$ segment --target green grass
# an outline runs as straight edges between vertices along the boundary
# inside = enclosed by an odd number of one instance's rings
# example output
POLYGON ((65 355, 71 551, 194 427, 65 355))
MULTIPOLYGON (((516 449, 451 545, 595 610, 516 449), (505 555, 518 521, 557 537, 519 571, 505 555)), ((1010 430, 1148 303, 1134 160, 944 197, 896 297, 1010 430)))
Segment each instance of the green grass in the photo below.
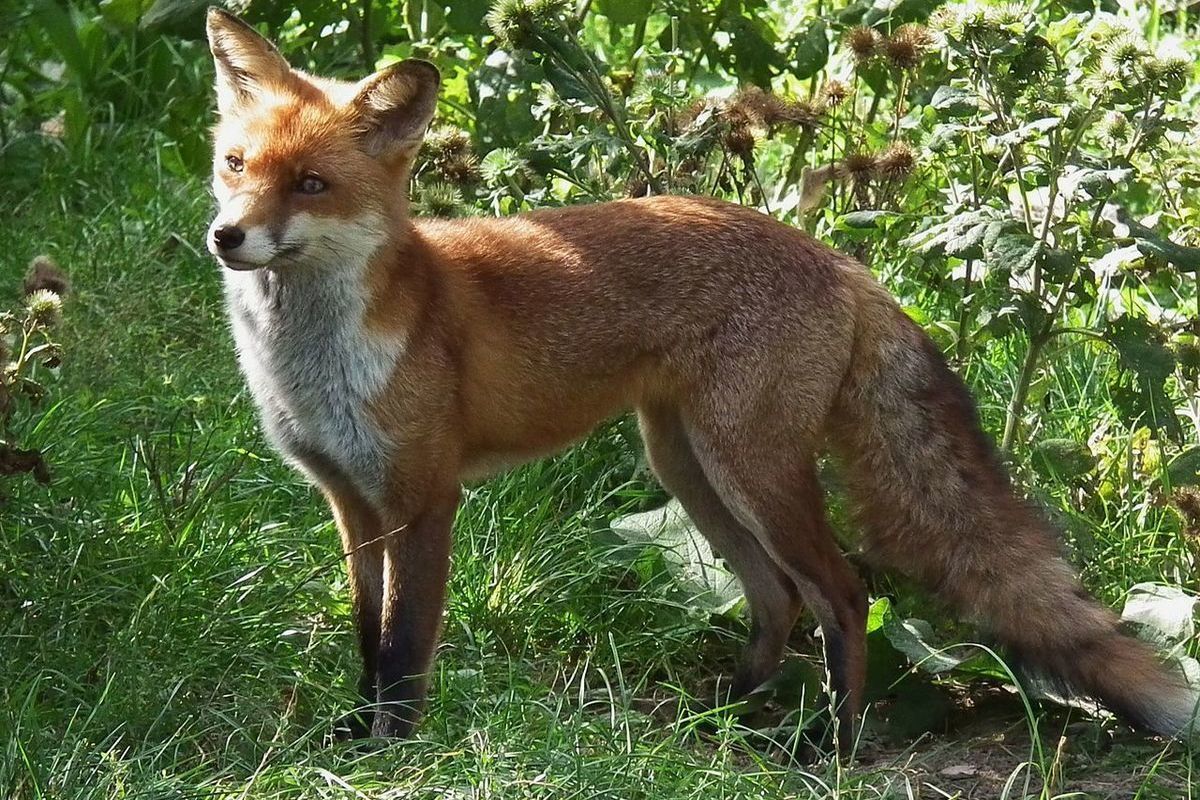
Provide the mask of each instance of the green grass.
MULTIPOLYGON (((50 488, 9 480, 0 519, 0 796, 18 798, 566 797, 661 798, 1048 796, 1179 797, 1190 791, 1191 761, 1187 751, 1054 709, 1037 709, 1041 747, 1032 746, 1021 702, 1001 690, 973 688, 952 713, 949 734, 903 737, 875 725, 858 764, 846 769, 800 745, 786 722, 770 733, 739 726, 723 713, 700 714, 686 698, 711 699, 718 674, 728 674, 746 630, 739 620, 711 620, 681 601, 650 558, 613 559, 605 525, 615 514, 660 503, 663 494, 645 477, 629 422, 612 423, 573 451, 471 489, 458 519, 449 606, 428 718, 416 739, 369 751, 324 742, 331 721, 353 704, 357 659, 336 535, 321 501, 263 445, 222 318, 218 268, 199 250, 210 204, 202 181, 168 173, 136 131, 98 143, 87 163, 47 146, 41 153, 45 175, 29 170, 0 187, 0 200, 11 212, 0 232, 0 297, 14 302, 20 275, 30 257, 48 251, 72 273, 78 291, 68 305, 63 376, 24 436, 45 449, 56 477, 50 488)), ((1173 516, 1136 485, 1081 508, 1071 487, 1035 477, 1048 502, 1067 519, 1088 584, 1112 604, 1137 580, 1178 581, 1190 558, 1173 516)), ((1085 345, 1054 353, 1038 424, 1057 435, 1086 440, 1100 420, 1113 418, 1106 396, 1111 357, 1085 345)), ((1015 355, 987 347, 967 370, 993 431, 1011 383, 1015 355)), ((1108 439, 1117 466, 1130 436, 1116 428, 1108 439)), ((797 630, 797 650, 814 652, 807 630, 797 630)))

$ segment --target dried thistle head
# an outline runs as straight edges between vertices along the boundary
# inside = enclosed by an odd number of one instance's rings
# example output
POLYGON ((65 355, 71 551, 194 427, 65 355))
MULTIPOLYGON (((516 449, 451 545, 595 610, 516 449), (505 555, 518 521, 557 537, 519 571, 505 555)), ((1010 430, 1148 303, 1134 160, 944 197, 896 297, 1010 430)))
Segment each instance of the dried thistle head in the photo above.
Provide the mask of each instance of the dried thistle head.
POLYGON ((910 23, 901 26, 883 42, 883 54, 891 66, 899 70, 912 70, 919 66, 933 43, 932 37, 926 26, 910 23))
POLYGON ((878 164, 878 158, 874 153, 855 152, 847 155, 841 162, 841 171, 856 182, 860 183, 871 180, 876 175, 878 164))
POLYGON ((783 102, 774 95, 756 86, 749 86, 739 90, 720 107, 721 116, 732 124, 743 123, 764 128, 770 124, 769 120, 777 114, 783 102))
POLYGON ((807 129, 814 129, 820 125, 825 111, 809 102, 802 101, 782 102, 776 110, 776 115, 768 122, 773 126, 792 126, 807 129))
POLYGON ((848 30, 843 39, 844 44, 850 51, 856 63, 862 64, 868 61, 878 53, 882 44, 882 37, 875 29, 865 25, 861 25, 848 30))
POLYGON ((837 80, 828 80, 821 89, 820 100, 828 108, 834 108, 842 104, 850 96, 850 88, 844 82, 837 80))
POLYGON ((1171 499, 1181 518, 1183 523, 1182 533, 1186 544, 1195 556, 1200 556, 1200 492, 1194 489, 1179 489, 1172 494, 1171 499))
POLYGON ((731 124, 725 132, 722 138, 723 145, 728 152, 739 157, 746 162, 752 160, 754 150, 757 144, 757 138, 752 127, 745 124, 731 124))
POLYGON ((23 295, 29 295, 41 289, 49 290, 62 297, 67 296, 71 290, 71 285, 69 277, 63 269, 48 255, 40 255, 32 259, 27 270, 23 284, 23 295))
POLYGON ((437 125, 429 130, 421 144, 421 148, 425 156, 431 160, 451 158, 471 151, 471 143, 469 135, 461 129, 448 125, 437 125))
POLYGON ((1040 39, 1035 39, 1022 49, 1012 63, 1011 72, 1014 78, 1027 83, 1042 75, 1051 67, 1052 61, 1048 45, 1040 39))
POLYGON ((25 297, 26 311, 30 318, 35 324, 45 327, 51 327, 61 321, 62 305, 62 299, 58 294, 48 289, 39 289, 25 297))
POLYGON ((460 129, 448 126, 440 126, 430 131, 422 145, 422 151, 433 169, 445 180, 460 186, 468 186, 477 183, 481 177, 479 166, 479 161, 472 148, 469 135, 460 129))
POLYGON ((885 178, 893 180, 903 180, 911 174, 917 163, 916 152, 912 146, 902 141, 893 141, 877 158, 875 168, 879 175, 885 178))
POLYGON ((1200 374, 1200 345, 1194 340, 1178 342, 1174 348, 1174 353, 1181 371, 1187 379, 1195 380, 1200 374))
POLYGON ((755 87, 738 92, 723 112, 726 119, 736 119, 739 113, 744 115, 747 122, 753 126, 770 129, 782 126, 790 126, 806 128, 816 127, 823 112, 810 103, 803 101, 789 101, 755 87))

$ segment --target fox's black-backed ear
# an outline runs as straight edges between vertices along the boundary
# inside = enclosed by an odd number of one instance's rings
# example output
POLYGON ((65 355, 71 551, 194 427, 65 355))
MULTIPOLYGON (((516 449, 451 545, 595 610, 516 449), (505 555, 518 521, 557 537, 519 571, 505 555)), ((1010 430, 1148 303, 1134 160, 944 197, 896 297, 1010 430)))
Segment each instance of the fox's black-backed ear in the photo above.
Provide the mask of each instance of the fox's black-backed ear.
POLYGON ((283 84, 290 72, 290 67, 274 45, 236 16, 220 8, 210 7, 207 13, 206 27, 208 40, 215 64, 218 110, 224 114, 239 104, 252 99, 266 84, 283 84))
POLYGON ((361 81, 355 101, 362 118, 364 143, 368 151, 376 155, 390 152, 401 153, 414 150, 419 146, 434 114, 440 82, 440 72, 431 62, 417 59, 408 59, 391 65, 361 81))

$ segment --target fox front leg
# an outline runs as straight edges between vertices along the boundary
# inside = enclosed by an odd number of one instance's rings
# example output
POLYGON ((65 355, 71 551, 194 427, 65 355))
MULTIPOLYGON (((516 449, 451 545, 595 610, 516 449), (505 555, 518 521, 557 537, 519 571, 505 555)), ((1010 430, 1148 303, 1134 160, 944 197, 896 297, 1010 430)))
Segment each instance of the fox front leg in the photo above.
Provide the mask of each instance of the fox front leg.
POLYGON ((371 733, 378 737, 406 737, 411 733, 423 710, 428 680, 440 630, 450 564, 451 530, 459 497, 457 489, 428 504, 423 511, 405 523, 400 515, 389 515, 384 525, 382 613, 376 671, 377 706, 371 733))

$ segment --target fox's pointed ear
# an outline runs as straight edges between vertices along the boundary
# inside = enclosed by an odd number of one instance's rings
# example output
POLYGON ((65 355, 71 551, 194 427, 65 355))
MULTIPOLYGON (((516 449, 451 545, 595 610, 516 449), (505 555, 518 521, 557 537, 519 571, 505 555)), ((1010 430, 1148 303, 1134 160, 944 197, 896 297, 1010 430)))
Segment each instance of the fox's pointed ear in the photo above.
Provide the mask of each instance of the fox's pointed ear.
POLYGON ((440 73, 432 63, 418 59, 407 59, 387 67, 362 81, 354 101, 363 122, 363 141, 368 151, 376 155, 392 152, 399 154, 410 153, 419 146, 434 114, 440 82, 440 73))
POLYGON ((290 67, 274 45, 236 16, 220 8, 210 7, 207 13, 207 35, 216 70, 216 86, 219 112, 226 113, 239 104, 251 99, 267 84, 284 84, 290 72, 290 67))

